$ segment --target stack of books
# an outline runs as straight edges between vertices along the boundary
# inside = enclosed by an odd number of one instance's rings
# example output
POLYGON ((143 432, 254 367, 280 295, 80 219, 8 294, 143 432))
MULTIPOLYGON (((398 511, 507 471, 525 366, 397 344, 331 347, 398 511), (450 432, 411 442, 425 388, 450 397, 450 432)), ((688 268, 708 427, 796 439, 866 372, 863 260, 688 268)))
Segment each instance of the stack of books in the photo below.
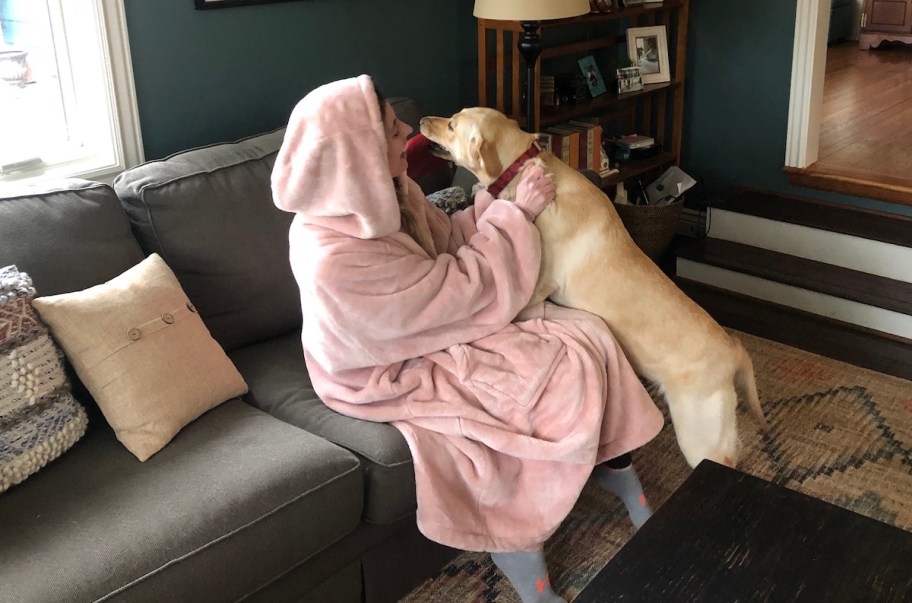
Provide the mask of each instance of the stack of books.
POLYGON ((609 157, 602 144, 602 128, 595 117, 579 120, 573 120, 545 129, 540 135, 540 144, 574 169, 586 168, 594 171, 602 177, 607 177, 619 171, 611 168, 609 157))
POLYGON ((600 173, 603 169, 602 129, 595 118, 590 121, 586 120, 570 121, 544 129, 540 134, 540 145, 574 169, 587 168, 600 173))

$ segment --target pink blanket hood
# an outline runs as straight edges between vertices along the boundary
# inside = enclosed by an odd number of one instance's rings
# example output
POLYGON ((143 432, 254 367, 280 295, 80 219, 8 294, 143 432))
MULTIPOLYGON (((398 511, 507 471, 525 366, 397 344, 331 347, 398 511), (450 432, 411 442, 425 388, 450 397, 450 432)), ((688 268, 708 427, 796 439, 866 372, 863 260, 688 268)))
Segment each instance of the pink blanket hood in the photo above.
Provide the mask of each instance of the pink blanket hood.
POLYGON ((276 205, 296 214, 290 233, 292 267, 301 290, 304 355, 315 391, 330 408, 354 418, 393 423, 407 440, 415 463, 419 529, 431 539, 465 550, 511 551, 536 549, 553 533, 573 506, 594 465, 644 444, 661 430, 662 418, 602 321, 589 314, 544 303, 523 310, 531 297, 539 270, 540 244, 537 230, 518 208, 503 199, 477 205, 449 217, 429 203, 415 183, 405 178, 405 198, 431 236, 435 249, 427 251, 399 229, 397 200, 386 163, 385 146, 367 137, 384 137, 371 81, 363 76, 318 88, 295 108, 272 178, 276 205))

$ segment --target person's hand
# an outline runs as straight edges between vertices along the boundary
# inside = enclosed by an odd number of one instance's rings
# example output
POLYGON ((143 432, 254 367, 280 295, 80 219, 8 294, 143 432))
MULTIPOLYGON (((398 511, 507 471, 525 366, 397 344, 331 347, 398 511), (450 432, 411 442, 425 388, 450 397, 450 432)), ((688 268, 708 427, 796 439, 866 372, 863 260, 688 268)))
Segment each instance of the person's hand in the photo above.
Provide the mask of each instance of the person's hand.
POLYGON ((488 191, 486 188, 480 188, 475 192, 474 199, 475 213, 476 217, 483 215, 484 213, 494 200, 493 196, 488 191))
POLYGON ((533 220, 555 199, 556 191, 556 186, 550 174, 546 174, 541 166, 535 165, 526 170, 517 188, 515 203, 533 220))

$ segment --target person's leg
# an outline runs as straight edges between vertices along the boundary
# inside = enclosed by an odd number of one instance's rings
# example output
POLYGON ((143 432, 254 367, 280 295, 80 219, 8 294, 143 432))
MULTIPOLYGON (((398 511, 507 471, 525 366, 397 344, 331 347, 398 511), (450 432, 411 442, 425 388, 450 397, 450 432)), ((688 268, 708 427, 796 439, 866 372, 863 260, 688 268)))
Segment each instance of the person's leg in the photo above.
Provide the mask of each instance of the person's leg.
POLYGON ((513 552, 491 553, 492 560, 495 564, 507 577, 520 596, 523 603, 566 603, 565 599, 558 597, 552 590, 543 551, 532 552, 520 551, 513 552))
POLYGON ((632 464, 632 456, 627 453, 595 467, 593 474, 601 487, 619 497, 625 506, 635 527, 639 529, 653 513, 647 501, 641 484, 632 464))

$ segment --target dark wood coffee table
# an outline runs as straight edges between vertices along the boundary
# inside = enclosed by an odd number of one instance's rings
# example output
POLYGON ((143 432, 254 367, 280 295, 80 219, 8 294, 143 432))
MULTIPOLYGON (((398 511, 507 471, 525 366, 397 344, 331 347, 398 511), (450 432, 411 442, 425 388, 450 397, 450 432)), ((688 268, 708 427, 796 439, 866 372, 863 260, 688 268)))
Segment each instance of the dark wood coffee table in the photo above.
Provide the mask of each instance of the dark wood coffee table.
POLYGON ((831 602, 836 601, 881 602, 912 602, 912 534, 811 497, 705 460, 694 470, 682 485, 577 597, 573 603, 628 601, 784 602, 788 601, 831 602))

